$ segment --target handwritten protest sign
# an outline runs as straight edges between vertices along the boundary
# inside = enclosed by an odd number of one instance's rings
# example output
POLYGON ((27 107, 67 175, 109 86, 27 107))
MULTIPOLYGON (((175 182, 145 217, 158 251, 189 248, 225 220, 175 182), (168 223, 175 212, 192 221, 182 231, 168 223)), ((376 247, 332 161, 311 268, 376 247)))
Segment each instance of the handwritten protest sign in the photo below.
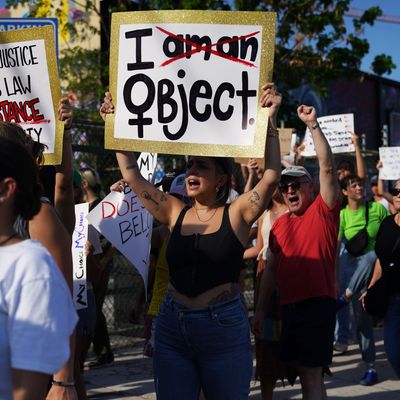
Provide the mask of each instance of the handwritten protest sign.
POLYGON ((45 164, 61 164, 62 145, 63 123, 57 120, 57 107, 61 95, 60 91, 56 58, 53 27, 47 26, 35 28, 4 32, 0 32, 0 121, 19 123, 34 140, 46 144, 45 159, 45 164))
MULTIPOLYGON (((340 115, 333 115, 321 117, 317 119, 322 131, 327 139, 333 153, 341 153, 352 152, 355 150, 351 140, 351 136, 350 132, 354 132, 354 118, 353 114, 344 114, 340 115)), ((302 151, 302 156, 314 156, 316 155, 311 133, 309 129, 307 128, 303 142, 304 148, 302 151)))
POLYGON ((382 162, 383 166, 379 172, 379 178, 385 180, 395 180, 400 179, 400 146, 394 147, 379 147, 379 157, 382 162))
MULTIPOLYGON (((126 185, 123 193, 117 192, 112 192, 101 201, 89 214, 87 218, 90 224, 92 225, 114 245, 136 268, 142 277, 146 288, 147 286, 148 267, 153 218, 143 206, 138 196, 126 185)), ((142 153, 138 160, 138 164, 142 174, 147 180, 151 181, 154 175, 154 171, 157 163, 157 154, 149 153, 142 153)))
POLYGON ((88 304, 87 302, 86 269, 86 257, 84 249, 88 234, 88 223, 86 217, 89 210, 89 203, 83 203, 75 205, 75 218, 76 220, 75 227, 72 238, 72 248, 73 270, 73 296, 76 309, 80 309, 87 308, 88 304))
POLYGON ((111 42, 116 44, 110 48, 110 88, 117 113, 107 116, 105 146, 111 149, 131 149, 167 153, 218 156, 263 157, 268 112, 260 107, 259 102, 262 84, 271 81, 273 64, 276 13, 171 10, 127 13, 114 13, 112 17, 112 35, 111 42))

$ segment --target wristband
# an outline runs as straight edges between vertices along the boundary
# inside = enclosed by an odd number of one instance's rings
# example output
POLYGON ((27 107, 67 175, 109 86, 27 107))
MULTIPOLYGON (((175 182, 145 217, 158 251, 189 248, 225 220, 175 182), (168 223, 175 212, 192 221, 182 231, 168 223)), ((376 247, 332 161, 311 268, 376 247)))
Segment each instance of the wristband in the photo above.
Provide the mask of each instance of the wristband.
POLYGON ((58 386, 61 387, 74 387, 75 385, 75 381, 58 381, 53 379, 52 381, 52 385, 58 386))
POLYGON ((312 125, 312 127, 310 128, 315 129, 319 128, 319 124, 320 123, 316 122, 312 125))
POLYGON ((279 131, 276 129, 269 127, 268 126, 267 132, 267 136, 274 137, 279 137, 279 131))

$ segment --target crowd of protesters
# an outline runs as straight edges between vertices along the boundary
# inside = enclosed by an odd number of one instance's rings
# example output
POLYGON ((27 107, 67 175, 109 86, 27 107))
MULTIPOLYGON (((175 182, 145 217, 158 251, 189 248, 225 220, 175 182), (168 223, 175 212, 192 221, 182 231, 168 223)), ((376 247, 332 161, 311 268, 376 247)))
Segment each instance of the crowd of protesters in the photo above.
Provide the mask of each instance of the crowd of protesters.
MULTIPOLYGON (((156 187, 141 176, 134 152, 118 151, 116 155, 122 178, 109 189, 119 191, 129 184, 158 224, 152 238, 154 274, 146 330, 145 354, 153 357, 155 389, 159 400, 179 399, 236 400, 248 399, 253 359, 248 311, 242 295, 243 279, 249 260, 255 260, 254 315, 251 326, 255 336, 256 378, 261 381, 262 399, 272 399, 276 380, 287 379, 292 385, 299 376, 304 400, 325 400, 324 374, 328 373, 334 351, 346 352, 350 335, 351 317, 366 370, 359 384, 372 385, 377 382, 373 320, 363 306, 369 288, 384 280, 389 294, 384 321, 384 340, 389 362, 400 378, 400 204, 400 180, 387 193, 384 183, 377 178, 371 182, 372 198, 365 198, 366 170, 356 135, 352 135, 356 158, 356 168, 349 162, 335 163, 334 155, 318 123, 314 107, 302 105, 297 108, 298 117, 312 133, 320 175, 313 178, 304 166, 281 164, 277 115, 283 99, 273 83, 262 86, 261 106, 269 109, 264 162, 250 160, 244 176, 230 158, 190 156, 186 171, 174 171, 156 187), (356 252, 353 247, 356 237, 364 229, 366 243, 356 252)), ((0 122, 0 250, 4 267, 0 272, 0 399, 86 399, 83 368, 91 342, 96 358, 89 367, 108 366, 114 359, 103 311, 114 247, 96 232, 91 230, 87 244, 88 308, 75 312, 72 300, 72 271, 71 238, 75 223, 74 204, 88 202, 92 210, 102 199, 100 176, 90 168, 74 172, 71 143, 72 111, 67 99, 61 99, 57 118, 65 123, 62 164, 56 168, 42 167, 43 146, 35 142, 18 125, 0 122), (100 255, 93 247, 94 240, 101 243, 100 255)), ((99 112, 104 119, 115 110, 111 96, 107 92, 99 112)))

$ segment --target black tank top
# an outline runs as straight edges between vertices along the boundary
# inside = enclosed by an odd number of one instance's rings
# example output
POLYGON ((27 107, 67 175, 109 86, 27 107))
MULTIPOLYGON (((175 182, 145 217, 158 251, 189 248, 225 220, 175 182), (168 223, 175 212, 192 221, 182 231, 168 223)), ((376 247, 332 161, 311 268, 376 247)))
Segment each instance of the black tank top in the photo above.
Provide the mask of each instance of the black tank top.
POLYGON ((227 204, 224 209, 222 221, 220 229, 214 233, 206 234, 181 235, 181 230, 182 222, 186 213, 190 207, 185 207, 181 212, 174 227, 169 240, 166 254, 170 272, 170 282, 178 292, 190 297, 195 297, 208 290, 221 284, 233 282, 238 283, 240 271, 243 264, 243 255, 245 249, 233 231, 230 223, 227 204))

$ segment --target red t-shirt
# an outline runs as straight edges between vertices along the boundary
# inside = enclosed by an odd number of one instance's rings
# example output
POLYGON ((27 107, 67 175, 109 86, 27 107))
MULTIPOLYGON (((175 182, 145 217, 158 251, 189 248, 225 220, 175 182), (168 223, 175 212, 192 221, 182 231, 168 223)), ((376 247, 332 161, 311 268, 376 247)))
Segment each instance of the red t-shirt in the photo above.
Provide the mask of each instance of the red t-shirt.
POLYGON ((291 213, 284 214, 276 221, 271 231, 270 240, 270 248, 276 257, 277 267, 277 282, 280 293, 281 304, 288 304, 319 296, 327 296, 335 298, 335 261, 338 235, 340 208, 339 200, 333 209, 329 209, 319 194, 315 200, 302 215, 296 216, 291 213))

